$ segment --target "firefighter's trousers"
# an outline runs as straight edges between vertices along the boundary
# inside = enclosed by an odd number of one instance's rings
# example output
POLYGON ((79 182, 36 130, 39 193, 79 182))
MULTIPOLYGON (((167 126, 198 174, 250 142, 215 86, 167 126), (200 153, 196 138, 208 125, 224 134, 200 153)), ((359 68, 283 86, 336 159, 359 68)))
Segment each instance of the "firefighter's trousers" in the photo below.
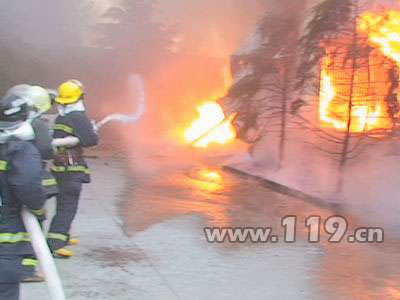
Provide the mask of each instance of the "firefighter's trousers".
POLYGON ((78 205, 82 188, 82 182, 77 174, 67 172, 62 174, 58 174, 56 177, 58 185, 59 193, 56 199, 57 203, 56 208, 56 213, 51 223, 48 235, 48 244, 53 251, 57 250, 65 246, 68 242, 70 237, 69 235, 72 223, 78 211, 78 205))
POLYGON ((21 279, 22 274, 24 270, 21 263, 22 261, 22 257, 15 256, 9 255, 0 255, 0 300, 19 300, 19 287, 21 279))
POLYGON ((18 300, 19 298, 19 282, 15 282, 17 283, 0 283, 0 300, 18 300))

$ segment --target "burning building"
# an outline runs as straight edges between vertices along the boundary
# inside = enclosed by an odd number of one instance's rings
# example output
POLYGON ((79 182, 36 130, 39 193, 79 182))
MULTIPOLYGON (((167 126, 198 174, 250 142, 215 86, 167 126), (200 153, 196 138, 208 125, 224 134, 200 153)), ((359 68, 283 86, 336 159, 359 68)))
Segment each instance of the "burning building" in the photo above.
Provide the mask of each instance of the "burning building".
POLYGON ((395 126, 399 110, 399 98, 397 94, 398 82, 397 44, 400 40, 399 18, 400 12, 390 11, 379 14, 369 13, 362 14, 357 20, 352 34, 343 34, 334 39, 322 43, 325 53, 321 61, 319 105, 319 120, 324 127, 331 127, 340 131, 349 131, 359 133, 377 131, 391 131, 395 126))
POLYGON ((221 101, 226 113, 238 112, 237 120, 235 124, 241 138, 250 143, 258 140, 254 133, 259 137, 265 129, 264 120, 269 118, 276 102, 289 101, 282 114, 295 114, 302 105, 306 104, 311 112, 306 117, 313 125, 323 130, 353 134, 367 134, 371 136, 380 136, 393 133, 398 119, 399 107, 398 85, 399 79, 399 11, 374 6, 375 1, 319 1, 324 5, 315 6, 316 11, 313 19, 305 15, 306 7, 297 10, 297 18, 303 20, 285 26, 282 21, 288 13, 280 11, 266 16, 242 47, 232 57, 232 73, 234 77, 234 83, 226 97, 221 101), (284 85, 286 96, 277 100, 273 93, 282 93, 276 78, 273 74, 279 73, 285 63, 290 64, 290 72, 286 73, 289 82, 284 85), (273 88, 266 88, 266 81, 275 83, 273 88), (290 73, 297 68, 297 79, 290 73), (281 37, 282 32, 286 32, 285 36, 281 37))
MULTIPOLYGON (((365 137, 383 140, 395 136, 400 112, 398 89, 399 81, 400 10, 383 6, 376 6, 376 1, 325 0, 316 5, 314 1, 299 1, 292 5, 293 10, 277 9, 270 11, 259 23, 244 45, 231 56, 232 84, 217 102, 207 103, 199 107, 199 119, 192 123, 185 133, 186 141, 198 147, 205 147, 214 142, 223 144, 237 137, 253 146, 252 151, 260 145, 262 153, 273 153, 279 169, 285 160, 286 144, 292 140, 308 140, 339 164, 339 174, 343 173, 348 161, 360 155, 365 137), (313 14, 306 15, 310 5, 315 5, 313 14), (268 150, 263 148, 267 144, 268 150)), ((343 190, 340 178, 337 191, 343 190)))
POLYGON ((294 185, 301 189, 305 186, 304 169, 310 175, 309 181, 328 193, 330 198, 333 194, 340 196, 344 190, 346 179, 345 173, 353 167, 359 156, 381 154, 395 146, 400 113, 399 81, 400 35, 400 8, 398 2, 391 1, 343 0, 324 0, 304 3, 289 13, 283 9, 270 11, 260 22, 245 44, 232 57, 231 68, 234 82, 225 96, 219 102, 223 108, 226 116, 236 113, 233 123, 239 138, 250 144, 256 162, 267 161, 269 170, 290 181, 300 181, 294 185), (375 154, 369 150, 372 146, 375 154))

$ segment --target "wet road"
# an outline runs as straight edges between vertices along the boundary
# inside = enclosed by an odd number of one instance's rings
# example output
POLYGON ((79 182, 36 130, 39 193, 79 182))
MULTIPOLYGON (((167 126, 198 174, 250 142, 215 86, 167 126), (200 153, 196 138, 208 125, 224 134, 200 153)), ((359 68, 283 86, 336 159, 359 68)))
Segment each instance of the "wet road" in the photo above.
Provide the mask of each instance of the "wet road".
MULTIPOLYGON (((324 219, 336 213, 294 198, 276 193, 251 180, 244 179, 205 164, 174 166, 170 158, 153 158, 152 163, 158 166, 149 173, 140 168, 133 167, 131 182, 120 209, 126 233, 136 238, 152 258, 165 280, 182 299, 400 299, 400 241, 386 232, 386 242, 379 244, 351 244, 344 241, 336 244, 327 242, 328 235, 322 235, 320 243, 312 244, 307 241, 308 233, 303 221, 310 215, 319 215, 324 219), (279 235, 279 243, 235 243, 211 244, 206 242, 203 227, 272 227, 275 234, 279 235), (283 243, 281 219, 288 215, 296 215, 298 219, 296 244, 283 243)), ((348 219, 350 230, 363 225, 358 217, 342 213, 348 219)))

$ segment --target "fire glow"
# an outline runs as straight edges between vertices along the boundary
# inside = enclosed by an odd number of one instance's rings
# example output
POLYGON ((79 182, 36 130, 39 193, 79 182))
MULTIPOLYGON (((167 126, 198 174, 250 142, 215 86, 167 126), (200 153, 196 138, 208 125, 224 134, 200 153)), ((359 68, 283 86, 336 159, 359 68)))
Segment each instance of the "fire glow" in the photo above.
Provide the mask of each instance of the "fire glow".
POLYGON ((360 31, 368 33, 369 39, 371 46, 379 47, 382 53, 393 60, 400 66, 400 11, 390 11, 383 14, 377 14, 369 12, 365 13, 361 18, 359 23, 359 27, 360 31))
POLYGON ((388 101, 391 82, 389 71, 393 66, 400 66, 400 12, 391 12, 376 14, 369 12, 363 14, 358 22, 358 31, 360 35, 360 41, 366 40, 372 48, 366 57, 360 58, 348 59, 346 48, 340 45, 352 42, 345 38, 329 42, 325 47, 325 56, 322 61, 320 89, 319 118, 324 127, 329 127, 341 131, 348 131, 357 133, 375 130, 390 130, 394 127, 393 116, 390 112, 388 101))
POLYGON ((185 138, 186 142, 192 144, 197 147, 204 148, 208 147, 212 143, 226 144, 234 139, 236 135, 235 131, 231 123, 233 116, 226 118, 220 105, 215 102, 206 102, 198 107, 199 118, 192 122, 191 126, 185 131, 185 138))

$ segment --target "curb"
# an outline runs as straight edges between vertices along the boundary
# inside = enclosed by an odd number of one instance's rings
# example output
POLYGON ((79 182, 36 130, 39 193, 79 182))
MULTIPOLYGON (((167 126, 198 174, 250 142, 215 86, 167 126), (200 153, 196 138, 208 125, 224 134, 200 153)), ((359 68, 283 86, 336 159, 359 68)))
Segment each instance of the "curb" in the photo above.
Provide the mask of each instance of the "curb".
POLYGON ((298 190, 289 187, 273 181, 264 178, 259 176, 250 174, 246 172, 235 168, 231 166, 223 166, 222 169, 227 172, 231 173, 243 178, 250 179, 256 181, 265 187, 282 194, 302 199, 304 201, 323 208, 332 208, 333 203, 330 203, 321 198, 313 196, 298 190))

